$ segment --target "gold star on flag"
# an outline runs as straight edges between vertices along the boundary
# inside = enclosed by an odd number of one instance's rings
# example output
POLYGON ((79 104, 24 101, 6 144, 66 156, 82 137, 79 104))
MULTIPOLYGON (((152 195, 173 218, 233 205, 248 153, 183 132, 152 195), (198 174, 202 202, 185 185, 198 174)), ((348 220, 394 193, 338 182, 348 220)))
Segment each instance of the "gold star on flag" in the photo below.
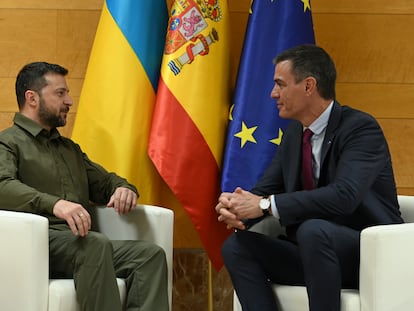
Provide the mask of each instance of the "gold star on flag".
POLYGON ((304 6, 304 11, 305 13, 307 9, 311 10, 310 4, 310 0, 300 0, 303 2, 304 6))
POLYGON ((283 134, 283 132, 281 128, 279 128, 278 137, 274 138, 275 139, 270 140, 270 142, 275 144, 279 146, 281 142, 283 134))
POLYGON ((249 129, 243 121, 242 124, 242 130, 234 135, 236 137, 240 138, 241 140, 241 148, 243 148, 246 143, 246 142, 250 141, 251 142, 256 143, 256 141, 254 137, 253 138, 253 134, 257 128, 257 126, 255 126, 250 128, 249 129))

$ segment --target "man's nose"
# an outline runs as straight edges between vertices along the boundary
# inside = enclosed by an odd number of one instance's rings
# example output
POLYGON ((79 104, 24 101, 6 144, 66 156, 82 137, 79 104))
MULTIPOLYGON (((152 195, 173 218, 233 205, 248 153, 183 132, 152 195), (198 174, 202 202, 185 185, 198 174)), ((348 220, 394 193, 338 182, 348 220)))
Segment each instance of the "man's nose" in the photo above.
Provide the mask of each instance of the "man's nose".
POLYGON ((73 103, 72 99, 68 94, 65 99, 64 104, 71 106, 73 105, 73 103))
POLYGON ((275 85, 272 90, 270 96, 271 98, 275 99, 279 98, 279 94, 280 96, 279 91, 277 85, 275 85))

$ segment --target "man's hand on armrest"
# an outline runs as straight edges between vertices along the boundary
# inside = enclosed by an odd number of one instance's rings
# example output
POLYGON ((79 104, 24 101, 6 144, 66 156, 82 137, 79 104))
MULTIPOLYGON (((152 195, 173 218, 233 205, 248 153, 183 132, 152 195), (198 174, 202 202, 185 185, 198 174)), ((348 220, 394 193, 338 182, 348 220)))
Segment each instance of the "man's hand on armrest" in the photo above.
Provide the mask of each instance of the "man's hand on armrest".
POLYGON ((127 188, 123 187, 118 187, 115 191, 111 197, 109 203, 108 201, 107 207, 111 207, 115 209, 115 211, 119 214, 125 214, 129 212, 133 209, 135 208, 137 201, 137 194, 133 191, 127 188))
POLYGON ((90 215, 86 209, 80 204, 68 201, 62 199, 56 202, 53 209, 53 214, 57 217, 65 220, 68 224, 74 235, 86 236, 91 228, 91 219, 90 215))

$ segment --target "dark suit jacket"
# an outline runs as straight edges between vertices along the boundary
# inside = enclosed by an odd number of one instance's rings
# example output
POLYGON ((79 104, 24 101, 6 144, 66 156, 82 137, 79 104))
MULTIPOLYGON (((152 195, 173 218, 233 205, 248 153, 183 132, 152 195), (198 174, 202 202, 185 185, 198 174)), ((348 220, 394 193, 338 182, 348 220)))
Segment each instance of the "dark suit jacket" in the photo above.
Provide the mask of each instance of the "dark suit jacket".
POLYGON ((276 194, 276 203, 282 225, 287 226, 288 232, 295 231, 295 227, 306 219, 317 218, 329 220, 359 230, 377 224, 402 223, 400 215, 390 154, 386 140, 380 127, 373 117, 363 112, 345 106, 341 106, 338 102, 334 102, 322 146, 320 178, 316 189, 309 191, 302 191, 301 168, 301 151, 302 125, 296 121, 291 122, 285 132, 280 146, 267 170, 252 191, 257 194, 264 195, 276 194))

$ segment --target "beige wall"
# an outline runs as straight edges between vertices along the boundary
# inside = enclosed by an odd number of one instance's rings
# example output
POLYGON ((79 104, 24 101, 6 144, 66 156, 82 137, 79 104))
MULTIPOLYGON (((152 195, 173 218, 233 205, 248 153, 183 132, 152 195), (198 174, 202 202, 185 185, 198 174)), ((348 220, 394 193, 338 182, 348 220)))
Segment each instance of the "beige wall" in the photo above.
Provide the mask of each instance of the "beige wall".
MULTIPOLYGON (((414 167, 411 163, 411 155, 414 151, 414 145, 409 135, 414 132, 414 44, 411 39, 414 35, 414 2, 410 0, 334 0, 312 0, 315 33, 317 42, 331 54, 337 64, 338 76, 337 97, 340 102, 366 111, 374 115, 379 121, 388 139, 393 159, 398 190, 402 194, 414 194, 414 167)), ((15 75, 23 65, 31 61, 42 60, 59 63, 70 70, 68 81, 75 104, 71 111, 68 125, 61 131, 65 135, 70 136, 79 96, 102 5, 104 0, 0 0, 0 129, 9 126, 17 106, 15 101, 14 84, 15 75)), ((249 8, 250 0, 228 0, 231 17, 232 47, 232 75, 235 79, 249 8)), ((174 207, 176 218, 176 228, 174 242, 176 247, 200 247, 200 243, 185 212, 178 205, 174 207)))

